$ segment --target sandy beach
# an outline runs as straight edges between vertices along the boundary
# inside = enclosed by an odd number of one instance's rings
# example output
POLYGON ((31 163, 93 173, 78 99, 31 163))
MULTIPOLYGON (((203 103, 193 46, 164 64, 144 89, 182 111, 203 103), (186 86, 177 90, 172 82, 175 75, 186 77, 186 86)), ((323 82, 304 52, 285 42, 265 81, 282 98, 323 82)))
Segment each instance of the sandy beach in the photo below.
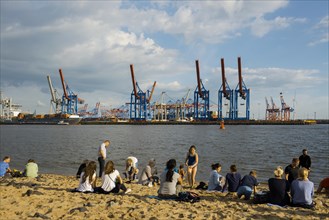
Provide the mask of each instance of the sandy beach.
MULTIPOLYGON (((266 204, 252 204, 252 201, 246 201, 238 199, 224 193, 217 193, 194 189, 192 190, 200 195, 201 201, 194 203, 179 202, 171 200, 160 200, 149 197, 157 195, 158 186, 150 188, 133 183, 124 185, 133 190, 128 195, 123 193, 106 195, 96 194, 73 193, 69 191, 78 186, 78 180, 72 176, 65 176, 49 174, 42 174, 41 179, 19 178, 1 178, 0 183, 1 200, 0 207, 0 219, 114 219, 208 219, 321 219, 329 219, 329 202, 328 195, 324 194, 316 194, 314 200, 317 204, 315 210, 311 210, 291 207, 283 208, 275 206, 270 206, 266 204)), ((260 189, 267 190, 267 185, 261 185, 260 189)), ((184 188, 186 191, 191 189, 184 188)))

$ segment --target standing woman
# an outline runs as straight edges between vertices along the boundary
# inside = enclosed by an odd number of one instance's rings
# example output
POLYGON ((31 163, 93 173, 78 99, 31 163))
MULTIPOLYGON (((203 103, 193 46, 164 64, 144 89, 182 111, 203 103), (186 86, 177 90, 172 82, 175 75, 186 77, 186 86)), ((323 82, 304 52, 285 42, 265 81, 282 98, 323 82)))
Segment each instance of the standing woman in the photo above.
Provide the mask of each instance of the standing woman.
POLYGON ((80 181, 79 186, 76 190, 76 191, 83 192, 93 192, 96 184, 96 162, 94 161, 90 161, 86 167, 84 172, 81 173, 80 181))
POLYGON ((198 160, 198 155, 196 152, 196 148, 193 144, 189 149, 189 151, 186 158, 185 163, 187 167, 187 174, 188 182, 191 188, 192 187, 193 187, 195 183, 195 179, 197 170, 198 160))

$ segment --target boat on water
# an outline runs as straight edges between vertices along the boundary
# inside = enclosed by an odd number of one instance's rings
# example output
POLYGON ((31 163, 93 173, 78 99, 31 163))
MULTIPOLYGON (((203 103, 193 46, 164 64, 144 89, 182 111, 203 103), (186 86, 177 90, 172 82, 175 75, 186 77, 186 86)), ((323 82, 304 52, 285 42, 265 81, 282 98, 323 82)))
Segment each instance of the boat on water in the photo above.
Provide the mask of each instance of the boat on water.
POLYGON ((62 113, 54 114, 41 114, 37 115, 33 114, 26 114, 20 113, 17 117, 13 118, 12 119, 10 123, 13 124, 36 124, 57 125, 74 125, 79 124, 82 119, 79 115, 67 114, 60 114, 62 113))

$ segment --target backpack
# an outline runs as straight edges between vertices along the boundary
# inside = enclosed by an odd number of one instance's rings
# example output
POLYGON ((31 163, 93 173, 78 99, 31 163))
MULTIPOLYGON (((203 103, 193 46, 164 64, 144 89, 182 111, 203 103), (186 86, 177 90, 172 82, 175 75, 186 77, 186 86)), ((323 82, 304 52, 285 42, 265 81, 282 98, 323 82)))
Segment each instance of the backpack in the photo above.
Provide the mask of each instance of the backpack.
POLYGON ((178 199, 177 197, 176 201, 187 202, 194 203, 200 201, 200 198, 198 194, 193 192, 188 192, 188 191, 186 192, 180 192, 178 195, 178 199))
POLYGON ((254 195, 253 203, 256 204, 261 204, 268 203, 269 199, 269 191, 261 191, 263 192, 259 192, 254 195))

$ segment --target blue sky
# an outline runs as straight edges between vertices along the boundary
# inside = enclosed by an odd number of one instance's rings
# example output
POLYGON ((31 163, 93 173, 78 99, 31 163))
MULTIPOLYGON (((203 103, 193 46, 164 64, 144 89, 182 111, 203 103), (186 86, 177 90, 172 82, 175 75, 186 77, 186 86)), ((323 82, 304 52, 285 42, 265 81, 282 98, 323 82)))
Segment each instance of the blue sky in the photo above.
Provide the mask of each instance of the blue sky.
POLYGON ((233 1, 68 1, 1 1, 1 90, 6 97, 12 97, 14 102, 22 104, 25 111, 49 113, 50 95, 46 77, 50 75, 55 86, 62 95, 58 69, 62 68, 65 78, 71 89, 87 102, 91 109, 99 100, 104 107, 117 107, 129 101, 132 87, 129 64, 134 64, 136 79, 143 90, 150 89, 154 81, 158 81, 153 100, 159 99, 161 93, 166 92, 167 96, 175 100, 182 98, 190 88, 194 92, 196 85, 195 60, 199 59, 200 65, 201 77, 206 88, 210 90, 211 103, 217 103, 217 93, 221 83, 220 59, 225 58, 226 77, 231 89, 237 86, 237 57, 241 55, 243 79, 247 87, 251 89, 251 118, 265 118, 265 98, 272 96, 276 104, 280 103, 279 95, 281 91, 288 105, 295 106, 295 118, 313 118, 316 111, 316 118, 329 118, 328 83, 328 1, 233 1))

